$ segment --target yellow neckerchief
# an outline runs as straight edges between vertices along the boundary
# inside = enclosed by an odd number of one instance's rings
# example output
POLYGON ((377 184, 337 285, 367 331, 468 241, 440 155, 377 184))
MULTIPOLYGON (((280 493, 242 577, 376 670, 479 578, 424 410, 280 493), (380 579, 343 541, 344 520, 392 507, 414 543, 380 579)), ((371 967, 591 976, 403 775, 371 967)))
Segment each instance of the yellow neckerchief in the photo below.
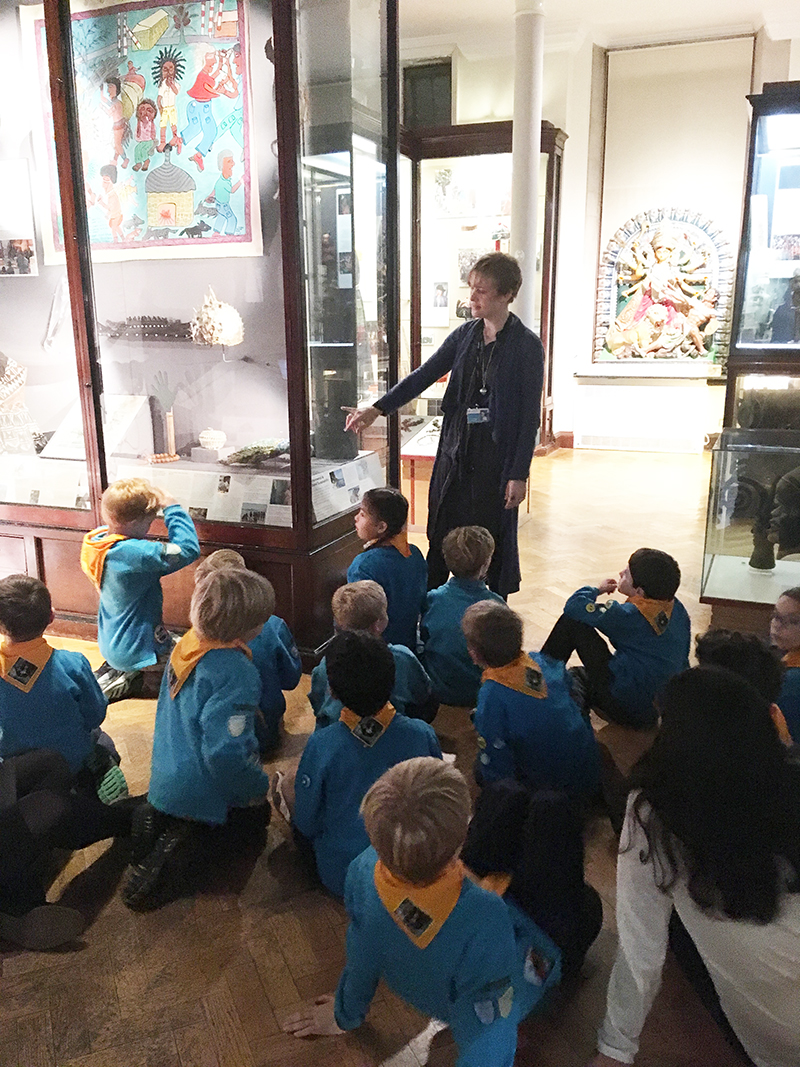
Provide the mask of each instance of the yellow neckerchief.
POLYGON ((790 733, 784 716, 780 708, 775 702, 770 705, 770 715, 778 733, 780 739, 785 745, 790 746, 794 743, 790 733))
POLYGON ((80 554, 80 566, 99 592, 101 583, 106 554, 110 548, 116 543, 127 538, 123 535, 110 533, 108 526, 101 526, 89 532, 84 538, 80 554))
POLYGON ((511 663, 501 667, 490 667, 483 670, 482 681, 493 681, 505 687, 527 695, 542 699, 547 697, 547 687, 539 665, 525 653, 521 652, 518 658, 511 663))
POLYGON ((171 699, 175 698, 186 680, 197 665, 202 656, 213 649, 238 649, 252 660, 252 652, 244 643, 238 640, 231 642, 220 642, 208 640, 202 637, 192 628, 177 642, 170 657, 170 672, 169 689, 171 699))
POLYGON ((372 747, 378 739, 385 731, 395 717, 396 711, 389 702, 373 716, 360 716, 343 706, 340 715, 340 720, 365 747, 372 747))
POLYGON ((450 863, 438 878, 426 885, 420 886, 397 877, 378 859, 374 873, 374 883, 381 902, 400 928, 418 948, 423 949, 430 944, 454 909, 459 899, 466 870, 459 859, 450 863))
POLYGON ((800 649, 795 649, 786 653, 783 657, 782 661, 786 667, 800 667, 800 649))
POLYGON ((24 693, 29 693, 52 655, 53 649, 42 636, 27 641, 15 643, 6 637, 0 645, 0 677, 24 693))
POLYGON ((481 878, 468 868, 465 868, 465 872, 470 879, 482 888, 499 896, 503 897, 511 882, 512 878, 511 874, 503 872, 491 872, 481 878))
POLYGON ((411 549, 409 545, 406 530, 402 531, 390 538, 383 539, 377 538, 370 541, 365 544, 365 550, 374 547, 393 547, 397 549, 403 557, 408 558, 411 554, 411 549))
POLYGON ((657 635, 661 636, 667 629, 675 603, 674 599, 666 600, 658 600, 645 597, 633 596, 627 598, 627 603, 632 603, 647 620, 657 635))

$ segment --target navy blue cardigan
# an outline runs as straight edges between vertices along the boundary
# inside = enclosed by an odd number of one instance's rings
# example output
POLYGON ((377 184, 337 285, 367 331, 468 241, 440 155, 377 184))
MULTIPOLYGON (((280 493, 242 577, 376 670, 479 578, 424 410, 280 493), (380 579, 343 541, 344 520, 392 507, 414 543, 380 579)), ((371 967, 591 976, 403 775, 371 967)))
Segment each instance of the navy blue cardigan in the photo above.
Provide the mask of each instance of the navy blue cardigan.
MULTIPOLYGON (((488 402, 491 432, 502 462, 502 482, 528 479, 539 424, 543 378, 543 351, 540 339, 512 313, 498 335, 493 362, 492 382, 488 402)), ((464 383, 464 370, 469 351, 482 331, 482 319, 474 319, 456 328, 431 357, 378 400, 375 405, 384 414, 392 413, 418 396, 444 375, 451 372, 442 403, 443 418, 461 417, 459 398, 464 396, 468 383, 464 383)), ((503 511, 501 545, 497 546, 502 560, 498 591, 505 595, 518 590, 520 579, 517 539, 517 509, 503 511)), ((455 472, 455 458, 442 447, 443 433, 432 473, 429 495, 428 537, 433 536, 439 507, 455 472)))

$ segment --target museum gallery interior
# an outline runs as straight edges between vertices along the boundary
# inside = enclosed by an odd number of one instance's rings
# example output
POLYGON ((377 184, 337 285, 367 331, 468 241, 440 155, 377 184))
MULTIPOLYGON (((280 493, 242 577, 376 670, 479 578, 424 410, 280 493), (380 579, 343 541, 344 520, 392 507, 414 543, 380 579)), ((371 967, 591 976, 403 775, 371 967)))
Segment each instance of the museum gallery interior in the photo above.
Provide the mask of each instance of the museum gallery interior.
MULTIPOLYGON (((22 573, 44 580, 53 599, 53 640, 86 651, 96 668, 98 597, 79 567, 83 537, 101 523, 100 495, 114 480, 144 476, 176 499, 194 520, 202 555, 232 547, 270 583, 308 672, 334 633, 330 599, 360 548, 353 521, 365 491, 394 484, 409 498, 409 538, 424 550, 429 481, 439 441, 445 380, 359 435, 345 432, 343 407, 367 407, 428 358, 470 314, 470 271, 481 256, 498 250, 518 257, 525 281, 512 310, 543 340, 544 374, 539 435, 519 527, 523 587, 509 601, 525 618, 527 647, 539 647, 569 591, 623 567, 618 547, 675 537, 695 632, 713 624, 762 633, 781 590, 800 585, 800 9, 795 0, 722 0, 654 6, 585 0, 428 3, 418 0, 0 1, 0 437, 0 577, 22 573), (658 481, 685 495, 672 506, 659 502, 658 481)), ((0 989, 0 1059, 8 1063, 225 1065, 326 1063, 451 1064, 454 1048, 387 990, 376 1003, 371 1041, 303 1050, 279 1032, 281 1019, 297 1002, 333 989, 343 958, 344 910, 281 862, 288 843, 270 827, 270 850, 279 859, 247 883, 152 916, 128 916, 104 884, 89 884, 98 915, 80 968, 35 953, 4 956, 0 989), (248 950, 225 955, 225 930, 248 950)), ((579 1065, 590 1056, 614 953, 614 840, 603 825, 587 841, 589 881, 596 880, 608 912, 590 978, 561 1017, 540 1023, 520 1045, 517 1063, 579 1065)), ((690 1064, 692 1041, 704 1042, 706 1064, 738 1063, 678 974, 667 973, 657 1026, 636 1063, 690 1064), (690 1033, 677 1050, 669 1041, 676 1027, 690 1033)), ((111 709, 132 792, 146 792, 155 702, 148 693, 111 709)), ((306 676, 288 702, 285 743, 268 771, 296 759, 312 726, 306 676)), ((178 633, 188 628, 194 567, 164 579, 164 623, 178 633)), ((465 771, 475 753, 470 723, 446 715, 436 730, 465 771)), ((113 852, 94 847, 75 854, 54 882, 54 892, 104 861, 113 880, 113 852)), ((643 740, 597 723, 624 772, 643 750, 643 740)))

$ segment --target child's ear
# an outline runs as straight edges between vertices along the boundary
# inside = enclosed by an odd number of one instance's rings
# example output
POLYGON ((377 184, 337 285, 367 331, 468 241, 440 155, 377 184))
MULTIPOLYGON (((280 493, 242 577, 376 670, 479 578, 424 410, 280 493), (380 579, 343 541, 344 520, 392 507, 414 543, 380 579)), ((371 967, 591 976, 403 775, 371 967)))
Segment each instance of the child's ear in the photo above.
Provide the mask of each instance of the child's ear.
POLYGON ((378 532, 378 537, 380 538, 384 537, 388 530, 388 525, 384 520, 379 520, 376 524, 376 529, 378 532))
POLYGON ((467 650, 470 657, 475 664, 481 667, 487 666, 483 662, 478 653, 475 649, 474 646, 467 642, 467 650))

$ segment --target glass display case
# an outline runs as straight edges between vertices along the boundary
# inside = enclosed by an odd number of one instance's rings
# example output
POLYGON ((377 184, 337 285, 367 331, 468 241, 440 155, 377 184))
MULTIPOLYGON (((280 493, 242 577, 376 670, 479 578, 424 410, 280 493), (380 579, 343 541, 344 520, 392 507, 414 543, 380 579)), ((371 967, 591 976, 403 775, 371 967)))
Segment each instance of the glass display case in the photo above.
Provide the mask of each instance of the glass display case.
MULTIPOLYGON (((333 0, 323 5, 301 5, 288 0, 220 0, 216 3, 115 3, 104 0, 46 0, 42 6, 4 4, 0 10, 0 56, 9 75, 33 86, 25 109, 7 95, 0 107, 0 247, 0 564, 47 580, 58 615, 83 632, 97 608, 94 594, 77 569, 82 533, 100 523, 99 498, 108 482, 133 475, 148 477, 190 510, 203 546, 235 545, 276 586, 278 608, 307 652, 330 636, 330 594, 358 548, 351 517, 365 489, 386 483, 386 437, 362 446, 344 431, 343 406, 354 406, 385 390, 391 363, 386 307, 396 271, 387 271, 387 165, 397 166, 386 118, 397 91, 387 76, 390 29, 384 0, 333 0)), ((186 626, 192 576, 181 572, 165 582, 165 621, 186 626)))

